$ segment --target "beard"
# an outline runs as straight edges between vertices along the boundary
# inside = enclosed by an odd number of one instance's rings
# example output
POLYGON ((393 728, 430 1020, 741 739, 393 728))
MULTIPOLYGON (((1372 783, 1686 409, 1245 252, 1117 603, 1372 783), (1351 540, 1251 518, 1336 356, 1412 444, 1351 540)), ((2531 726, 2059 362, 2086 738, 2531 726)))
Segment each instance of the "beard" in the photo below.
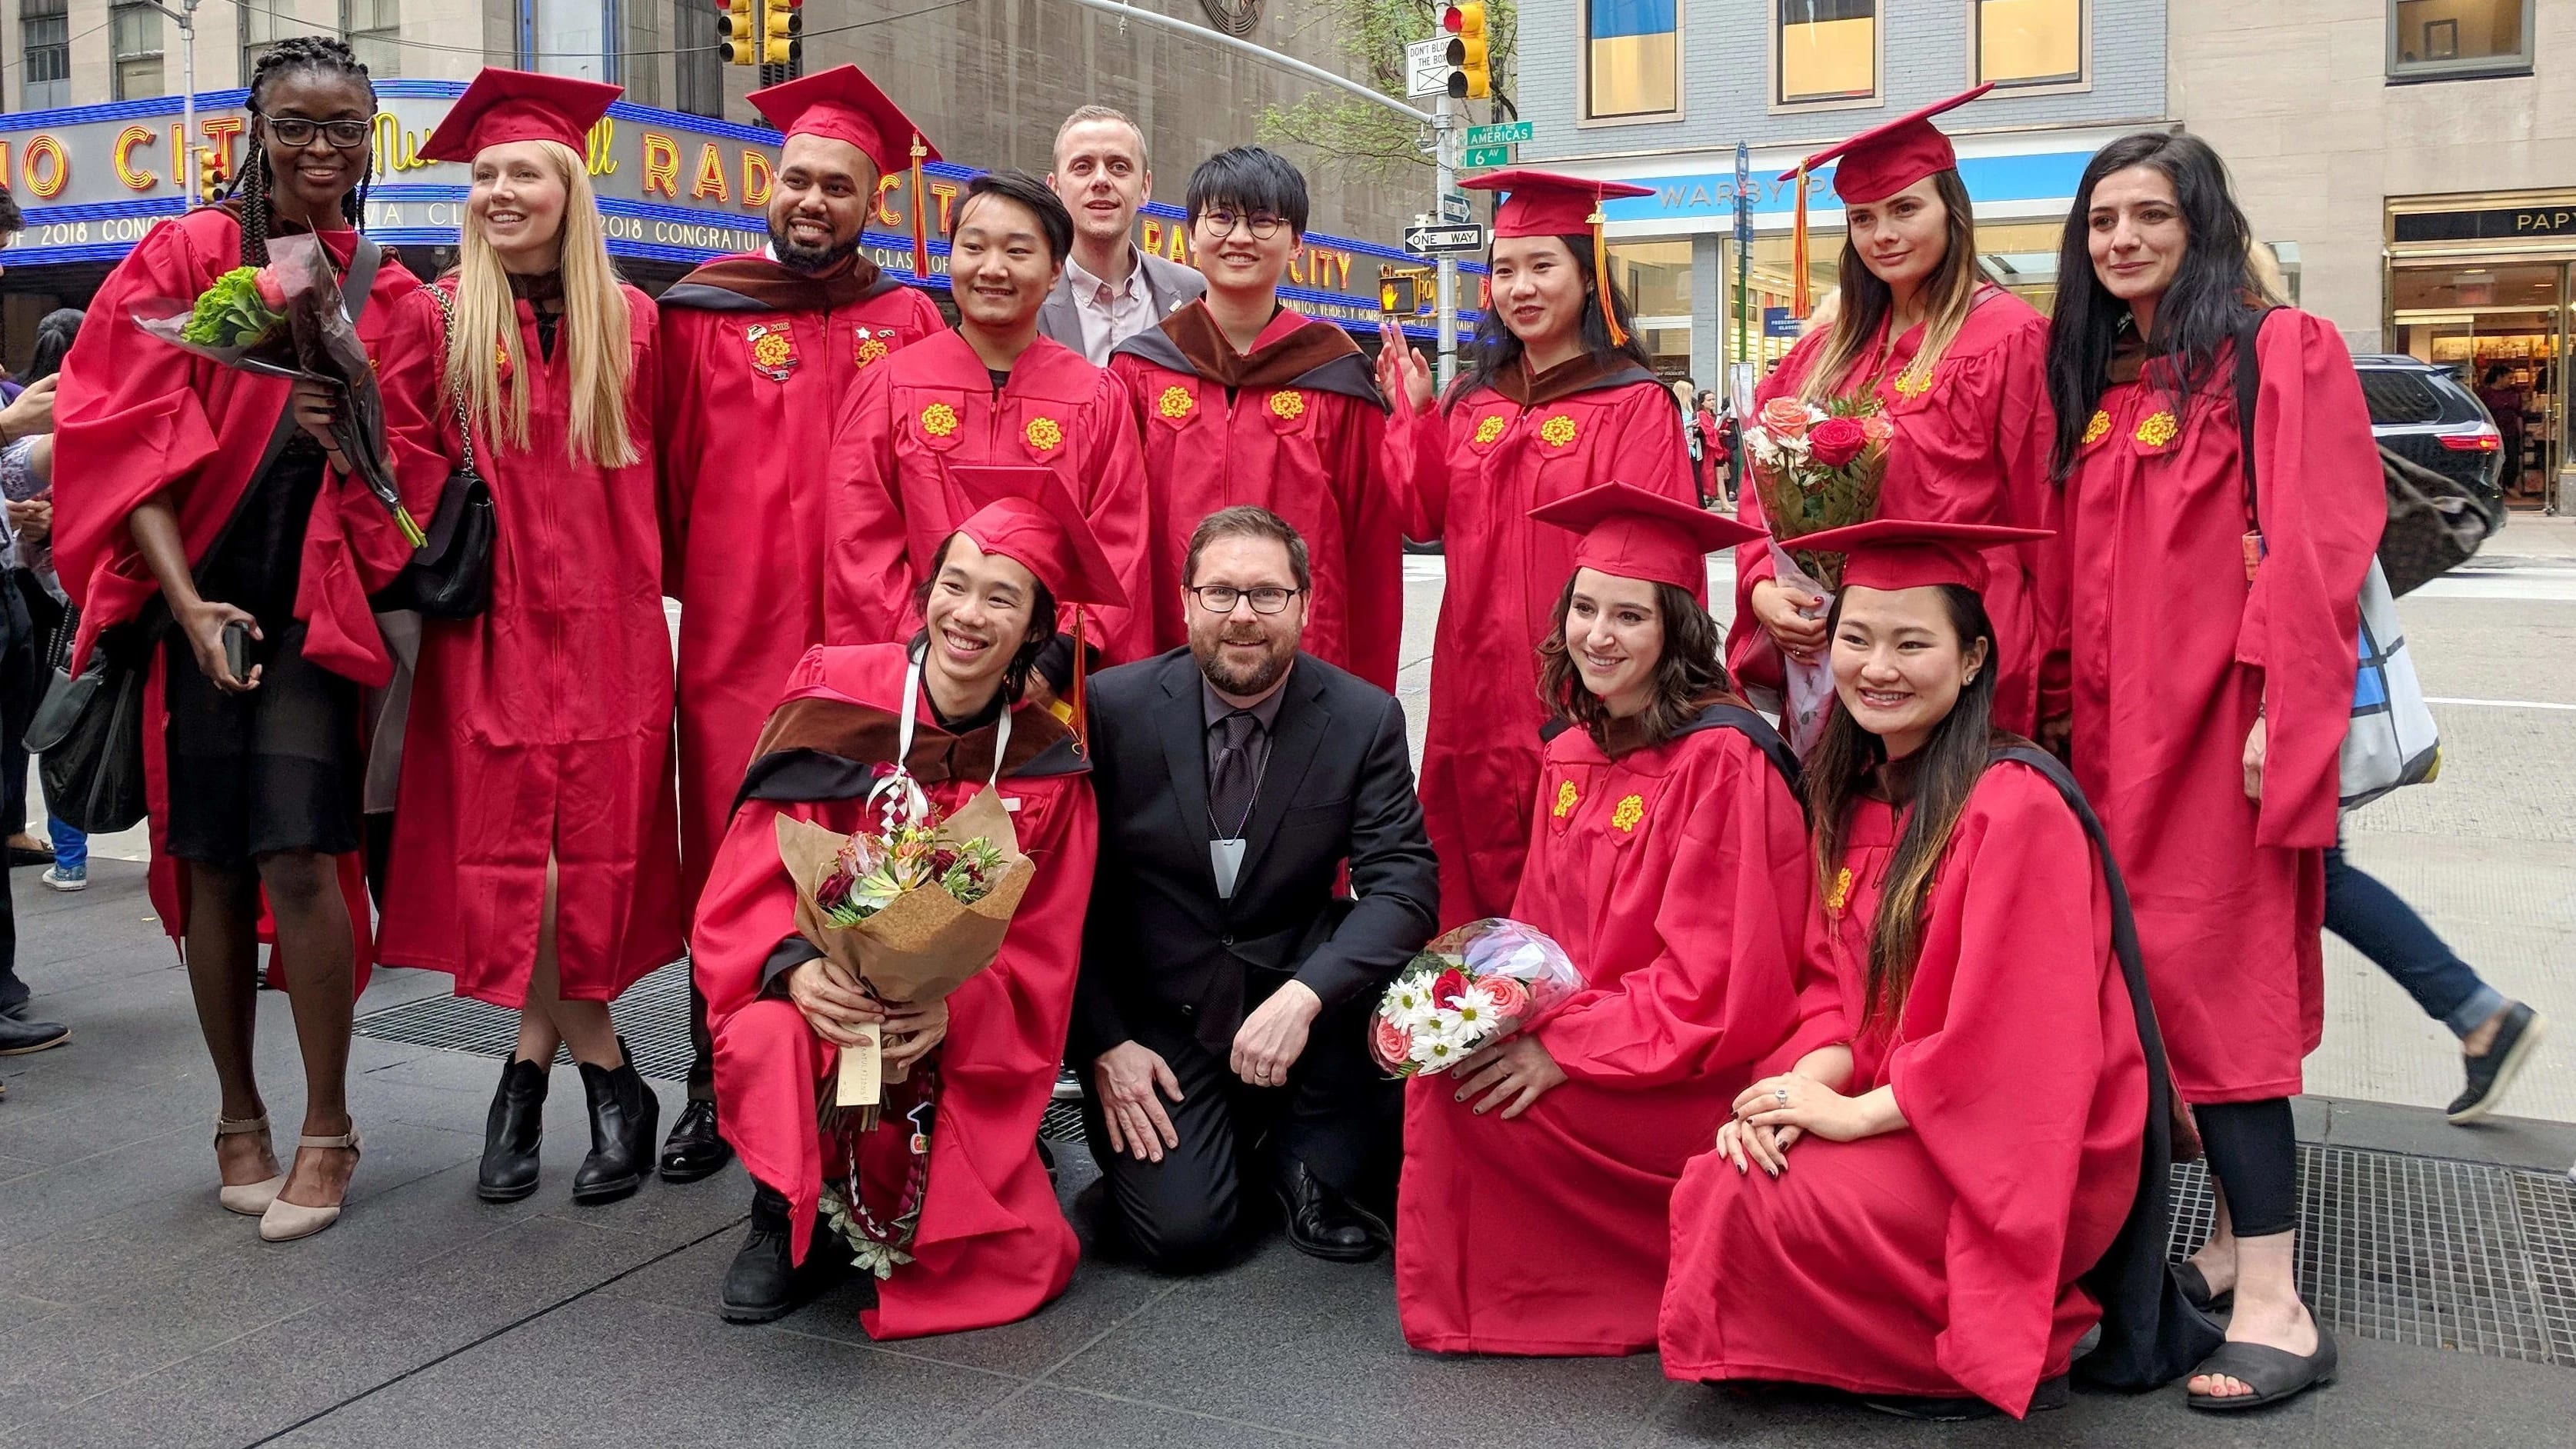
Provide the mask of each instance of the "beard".
POLYGON ((846 241, 820 247, 808 246, 792 241, 788 232, 775 221, 770 221, 767 228, 771 247, 780 264, 795 272, 811 276, 828 270, 856 252, 863 243, 864 234, 855 234, 846 241))
POLYGON ((1221 651, 1223 636, 1219 634, 1204 639, 1192 638, 1193 653, 1205 677, 1221 693, 1241 698, 1261 695, 1277 684, 1294 662, 1297 639, 1264 639, 1268 649, 1259 660, 1241 668, 1230 664, 1221 651))

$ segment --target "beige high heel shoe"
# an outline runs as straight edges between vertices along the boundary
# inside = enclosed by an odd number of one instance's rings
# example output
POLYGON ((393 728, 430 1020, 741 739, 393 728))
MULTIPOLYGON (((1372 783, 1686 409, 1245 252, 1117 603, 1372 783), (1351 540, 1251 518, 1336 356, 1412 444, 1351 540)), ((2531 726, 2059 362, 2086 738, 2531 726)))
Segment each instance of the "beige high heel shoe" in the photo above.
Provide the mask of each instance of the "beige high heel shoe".
MULTIPOLYGON (((271 1243, 292 1241, 317 1234, 333 1225, 342 1214, 342 1202, 319 1206, 307 1206, 293 1203, 278 1196, 271 1201, 262 1216, 259 1232, 262 1239, 271 1243)), ((321 1136, 303 1135, 298 1138, 298 1151, 307 1148, 321 1149, 346 1148, 357 1154, 361 1149, 359 1135, 354 1126, 345 1134, 321 1136)))
MULTIPOLYGON (((287 1180, 283 1172, 258 1183, 220 1186, 219 1201, 224 1209, 237 1214, 258 1217, 264 1214, 287 1180)), ((214 1137, 218 1145, 225 1136, 267 1134, 271 1127, 265 1115, 251 1119, 233 1119, 218 1117, 214 1137)))

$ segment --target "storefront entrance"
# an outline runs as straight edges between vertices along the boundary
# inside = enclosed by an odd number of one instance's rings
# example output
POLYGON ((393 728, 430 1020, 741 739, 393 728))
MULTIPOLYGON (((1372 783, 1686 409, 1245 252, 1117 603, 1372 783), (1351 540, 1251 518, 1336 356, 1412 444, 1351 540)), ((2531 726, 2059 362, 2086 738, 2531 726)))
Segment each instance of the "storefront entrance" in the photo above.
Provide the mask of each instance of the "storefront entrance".
POLYGON ((2454 369, 2492 414, 2503 439, 2502 488, 2509 506, 2537 509, 2559 507, 2564 493, 2569 386, 2561 360, 2566 355, 2571 302, 2576 296, 2576 193, 2510 193, 2469 196, 2392 199, 2389 204, 2385 334, 2388 350, 2454 369))

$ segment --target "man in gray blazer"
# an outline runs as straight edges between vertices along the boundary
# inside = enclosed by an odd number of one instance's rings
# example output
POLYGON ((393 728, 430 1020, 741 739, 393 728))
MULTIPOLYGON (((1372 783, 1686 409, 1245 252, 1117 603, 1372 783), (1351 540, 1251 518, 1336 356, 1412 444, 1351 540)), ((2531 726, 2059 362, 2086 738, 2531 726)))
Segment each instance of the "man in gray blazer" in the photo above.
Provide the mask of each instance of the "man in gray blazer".
POLYGON ((1115 345, 1149 328, 1205 292, 1205 280, 1196 270, 1143 251, 1133 241, 1134 220, 1152 185, 1142 128, 1123 113, 1107 106, 1085 105, 1069 115, 1057 132, 1048 182, 1070 211, 1075 224, 1074 250, 1037 319, 1041 333, 1105 367, 1115 345))

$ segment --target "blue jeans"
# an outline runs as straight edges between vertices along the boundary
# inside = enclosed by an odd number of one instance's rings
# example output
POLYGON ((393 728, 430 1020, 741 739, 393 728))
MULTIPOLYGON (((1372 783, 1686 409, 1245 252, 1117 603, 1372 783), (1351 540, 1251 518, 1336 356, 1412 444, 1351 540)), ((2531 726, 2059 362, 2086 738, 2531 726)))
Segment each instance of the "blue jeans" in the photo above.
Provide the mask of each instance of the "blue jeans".
POLYGON ((87 838, 84 833, 49 815, 47 821, 50 838, 54 848, 57 868, 66 871, 85 869, 88 853, 87 838))
POLYGON ((2410 906, 2378 880, 2346 861, 2340 841, 2325 854, 2325 927, 2376 963, 2428 1013, 2463 1039, 2509 1002, 2462 962, 2410 906))

